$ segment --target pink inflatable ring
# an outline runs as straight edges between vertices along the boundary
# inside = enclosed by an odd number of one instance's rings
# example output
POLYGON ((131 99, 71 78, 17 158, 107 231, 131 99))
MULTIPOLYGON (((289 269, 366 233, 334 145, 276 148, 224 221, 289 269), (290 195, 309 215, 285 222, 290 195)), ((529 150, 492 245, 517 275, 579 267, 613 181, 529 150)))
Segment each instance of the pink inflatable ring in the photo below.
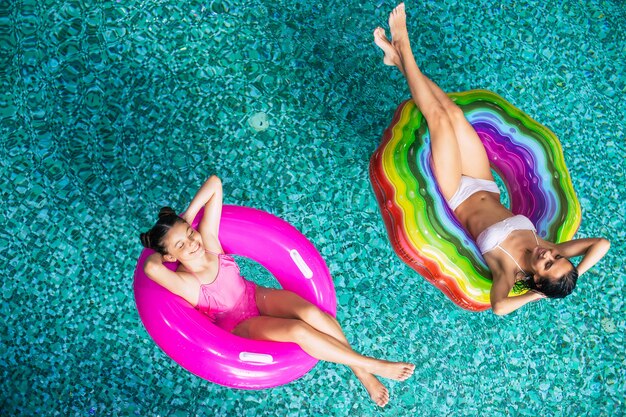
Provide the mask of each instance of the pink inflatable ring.
MULTIPOLYGON (((139 315, 148 333, 162 350, 185 369, 205 379, 221 385, 243 389, 263 389, 285 384, 303 376, 316 364, 317 360, 308 355, 295 344, 252 340, 241 338, 223 330, 212 323, 207 316, 201 313, 184 300, 157 284, 143 273, 144 260, 154 251, 144 248, 138 261, 134 276, 134 295, 139 315)), ((291 290, 334 316, 336 312, 336 298, 332 279, 324 260, 310 241, 292 226, 283 220, 266 212, 246 207, 224 205, 222 213, 219 236, 225 253, 245 256, 263 265, 279 282, 284 289, 291 290)), ((202 216, 201 211, 194 221, 193 226, 197 225, 202 216)), ((167 266, 173 270, 178 266, 173 263, 167 266)))

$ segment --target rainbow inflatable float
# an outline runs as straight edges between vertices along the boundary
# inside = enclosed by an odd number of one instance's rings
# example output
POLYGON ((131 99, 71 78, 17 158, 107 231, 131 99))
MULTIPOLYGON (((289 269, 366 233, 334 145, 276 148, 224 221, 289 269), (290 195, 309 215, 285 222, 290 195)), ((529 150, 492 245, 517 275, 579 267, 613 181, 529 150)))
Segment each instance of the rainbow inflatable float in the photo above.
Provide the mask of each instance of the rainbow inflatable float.
MULTIPOLYGON (((407 100, 398 107, 391 123, 384 133, 382 142, 370 160, 370 177, 392 246, 401 259, 438 288, 460 307, 474 311, 481 311, 490 308, 491 275, 475 243, 459 224, 438 189, 431 169, 428 129, 424 119, 412 100, 407 100)), ((504 182, 510 199, 510 208, 513 213, 526 215, 536 226, 539 236, 547 240, 558 242, 571 239, 580 225, 581 211, 564 160, 562 149, 554 133, 531 118, 495 93, 484 90, 472 90, 467 92, 448 94, 462 109, 484 144, 492 167, 504 182)))

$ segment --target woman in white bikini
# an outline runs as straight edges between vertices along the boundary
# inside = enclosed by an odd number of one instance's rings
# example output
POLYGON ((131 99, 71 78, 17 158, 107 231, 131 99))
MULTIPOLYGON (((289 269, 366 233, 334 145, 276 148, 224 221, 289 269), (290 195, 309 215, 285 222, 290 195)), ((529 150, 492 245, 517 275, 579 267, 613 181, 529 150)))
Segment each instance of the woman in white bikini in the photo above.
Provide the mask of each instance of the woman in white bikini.
POLYGON ((490 297, 494 313, 500 315, 508 314, 529 302, 546 297, 561 298, 570 294, 575 287, 578 277, 598 262, 607 252, 610 246, 609 241, 603 238, 586 238, 555 244, 538 237, 534 226, 528 218, 514 214, 500 203, 498 186, 494 182, 486 152, 477 134, 467 120, 459 107, 434 83, 422 74, 415 61, 407 33, 405 8, 402 2, 390 13, 389 20, 392 42, 387 39, 383 29, 379 27, 374 32, 374 41, 385 53, 384 60, 385 64, 397 67, 404 75, 408 83, 413 99, 425 118, 429 128, 432 151, 432 167, 440 190, 461 224, 475 240, 492 273, 493 281, 490 297), (519 280, 533 291, 518 296, 509 296, 511 289, 519 280), (580 263, 575 267, 568 258, 582 256, 580 263))

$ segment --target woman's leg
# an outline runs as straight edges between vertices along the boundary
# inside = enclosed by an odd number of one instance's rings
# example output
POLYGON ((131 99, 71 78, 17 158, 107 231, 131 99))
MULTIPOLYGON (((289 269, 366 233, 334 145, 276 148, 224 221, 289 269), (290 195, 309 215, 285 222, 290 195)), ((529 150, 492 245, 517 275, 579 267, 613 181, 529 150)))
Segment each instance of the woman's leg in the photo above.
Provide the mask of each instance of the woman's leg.
MULTIPOLYGON (((456 182, 456 186, 448 186, 444 183, 439 185, 447 199, 451 196, 444 192, 443 187, 452 188, 454 193, 458 187, 457 177, 460 182, 460 174, 457 174, 459 165, 461 174, 473 177, 493 180, 486 152, 474 129, 469 123, 460 109, 437 85, 421 73, 416 63, 411 50, 405 21, 404 5, 400 4, 390 15, 389 23, 392 28, 393 45, 388 41, 382 28, 377 28, 374 32, 374 41, 385 53, 384 64, 396 66, 405 75, 415 101, 427 120, 431 134, 431 142, 433 146, 433 163, 438 183, 442 176, 449 177, 450 182, 456 182), (437 114, 443 109, 452 127, 458 151, 454 150, 450 142, 440 140, 442 135, 437 131, 433 141, 433 127, 428 115, 424 111, 416 97, 420 92, 422 96, 431 94, 438 103, 437 114), (449 168, 452 164, 451 173, 446 175, 445 171, 449 168), (405 65, 409 66, 409 73, 406 72, 405 65), (448 147, 454 151, 447 152, 448 147)), ((421 100, 426 107, 428 102, 421 100)))
POLYGON ((469 177, 485 179, 493 181, 493 177, 485 148, 475 130, 465 117, 463 112, 449 97, 443 90, 430 79, 426 78, 431 90, 443 106, 452 123, 460 153, 461 158, 462 174, 469 177))
POLYGON ((433 171, 442 194, 448 201, 458 189, 462 174, 461 155, 452 123, 444 107, 432 91, 425 76, 421 72, 414 58, 406 29, 406 20, 403 2, 390 13, 389 24, 392 37, 392 45, 398 53, 411 94, 416 104, 426 119, 430 133, 433 171))

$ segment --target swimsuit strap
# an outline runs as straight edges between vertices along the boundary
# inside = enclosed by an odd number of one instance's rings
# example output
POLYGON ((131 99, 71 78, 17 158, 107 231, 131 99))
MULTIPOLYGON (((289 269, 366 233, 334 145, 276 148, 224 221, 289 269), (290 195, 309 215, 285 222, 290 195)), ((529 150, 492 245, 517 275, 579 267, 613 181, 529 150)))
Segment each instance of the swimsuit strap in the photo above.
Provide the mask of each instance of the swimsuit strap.
POLYGON ((499 244, 495 247, 497 247, 500 249, 511 258, 519 269, 526 275, 527 275, 526 273, 521 267, 512 255, 502 247, 499 244))
MULTIPOLYGON (((528 274, 521 268, 521 267, 514 257, 511 254, 498 244, 499 245, 495 245, 500 249, 511 258, 519 269, 526 275, 528 274)), ((531 230, 536 240, 537 245, 539 245, 538 239, 536 234, 534 230, 531 230)))

